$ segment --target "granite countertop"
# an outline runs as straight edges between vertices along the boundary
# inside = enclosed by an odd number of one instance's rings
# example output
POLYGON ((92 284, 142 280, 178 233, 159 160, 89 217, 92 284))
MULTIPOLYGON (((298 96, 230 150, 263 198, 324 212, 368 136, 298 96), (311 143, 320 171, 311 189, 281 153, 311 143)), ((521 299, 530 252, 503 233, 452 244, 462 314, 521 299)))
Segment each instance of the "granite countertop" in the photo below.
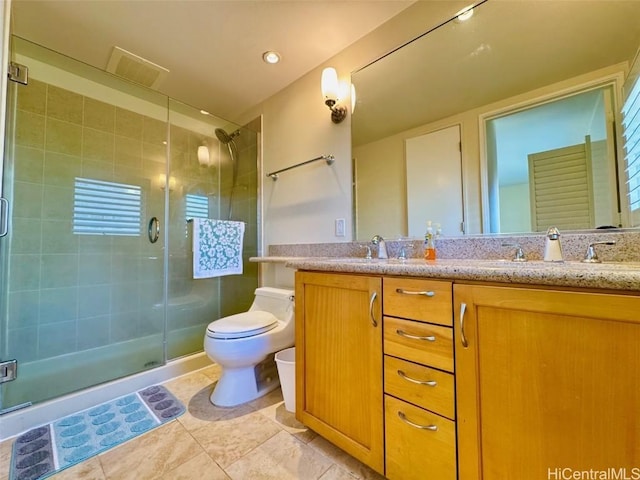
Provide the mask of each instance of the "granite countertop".
POLYGON ((595 264, 576 262, 550 263, 537 260, 521 263, 504 260, 442 259, 434 261, 412 258, 407 260, 389 259, 384 260, 347 257, 286 257, 253 257, 250 261, 276 263, 283 263, 287 267, 296 269, 332 272, 389 275, 497 282, 511 284, 522 284, 607 289, 640 292, 640 262, 615 262, 595 264))

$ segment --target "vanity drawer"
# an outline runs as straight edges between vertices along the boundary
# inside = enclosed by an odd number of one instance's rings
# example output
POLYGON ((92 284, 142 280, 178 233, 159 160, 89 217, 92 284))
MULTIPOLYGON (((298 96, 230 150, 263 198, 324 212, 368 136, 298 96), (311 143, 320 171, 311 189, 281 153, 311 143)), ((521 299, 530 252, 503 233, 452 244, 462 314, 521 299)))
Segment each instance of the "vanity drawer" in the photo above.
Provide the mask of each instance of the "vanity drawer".
POLYGON ((385 315, 407 318, 443 325, 452 326, 452 283, 447 281, 399 278, 383 278, 383 310, 385 315))
POLYGON ((391 480, 422 480, 426 479, 449 480, 456 480, 456 472, 455 423, 445 418, 389 396, 385 394, 385 432, 386 454, 386 477, 391 480))
POLYGON ((384 316, 383 321, 383 337, 384 353, 418 363, 450 372, 454 372, 453 349, 453 328, 384 316))
POLYGON ((384 392, 451 419, 455 419, 454 382, 454 375, 421 365, 385 355, 384 360, 384 392))

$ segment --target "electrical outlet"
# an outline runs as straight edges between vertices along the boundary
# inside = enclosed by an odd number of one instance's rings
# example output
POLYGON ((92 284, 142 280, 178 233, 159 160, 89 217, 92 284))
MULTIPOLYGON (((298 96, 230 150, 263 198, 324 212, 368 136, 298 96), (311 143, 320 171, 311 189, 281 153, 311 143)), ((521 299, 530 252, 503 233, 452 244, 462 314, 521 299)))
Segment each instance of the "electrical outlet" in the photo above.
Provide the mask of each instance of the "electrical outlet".
POLYGON ((345 219, 343 218, 339 218, 335 220, 335 236, 338 237, 344 237, 345 235, 345 219))

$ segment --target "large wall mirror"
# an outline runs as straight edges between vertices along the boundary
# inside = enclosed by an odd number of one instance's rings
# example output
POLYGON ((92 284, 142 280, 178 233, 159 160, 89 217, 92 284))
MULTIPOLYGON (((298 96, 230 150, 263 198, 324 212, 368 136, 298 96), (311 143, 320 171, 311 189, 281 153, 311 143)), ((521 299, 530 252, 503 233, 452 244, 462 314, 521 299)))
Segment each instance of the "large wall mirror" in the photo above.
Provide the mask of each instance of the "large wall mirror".
POLYGON ((622 85, 640 45, 640 1, 527 0, 515 1, 489 0, 475 4, 474 15, 466 21, 455 18, 351 75, 358 99, 352 120, 352 141, 354 184, 354 239, 366 241, 375 233, 390 238, 421 236, 427 221, 441 224, 446 236, 485 233, 518 233, 544 231, 551 224, 565 230, 588 229, 606 226, 630 226, 626 206, 626 188, 619 128, 622 85))

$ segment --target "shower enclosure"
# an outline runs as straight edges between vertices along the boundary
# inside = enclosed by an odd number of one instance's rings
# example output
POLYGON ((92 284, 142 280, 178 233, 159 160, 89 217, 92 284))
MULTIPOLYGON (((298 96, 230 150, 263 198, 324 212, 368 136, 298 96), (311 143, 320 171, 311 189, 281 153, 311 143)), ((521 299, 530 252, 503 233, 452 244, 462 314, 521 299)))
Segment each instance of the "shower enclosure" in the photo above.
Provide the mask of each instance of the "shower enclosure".
POLYGON ((29 68, 28 85, 9 82, 2 196, 7 200, 7 234, 0 239, 0 362, 6 362, 2 372, 10 378, 17 363, 17 378, 0 384, 0 414, 162 365, 174 359, 202 351, 206 325, 217 318, 249 308, 257 282, 257 267, 246 260, 257 253, 257 133, 213 116, 14 36, 11 41, 11 61, 29 68), (188 220, 197 216, 245 221, 244 275, 196 280, 192 277, 191 225, 188 220), (218 129, 230 138, 228 142, 219 141, 218 129))

